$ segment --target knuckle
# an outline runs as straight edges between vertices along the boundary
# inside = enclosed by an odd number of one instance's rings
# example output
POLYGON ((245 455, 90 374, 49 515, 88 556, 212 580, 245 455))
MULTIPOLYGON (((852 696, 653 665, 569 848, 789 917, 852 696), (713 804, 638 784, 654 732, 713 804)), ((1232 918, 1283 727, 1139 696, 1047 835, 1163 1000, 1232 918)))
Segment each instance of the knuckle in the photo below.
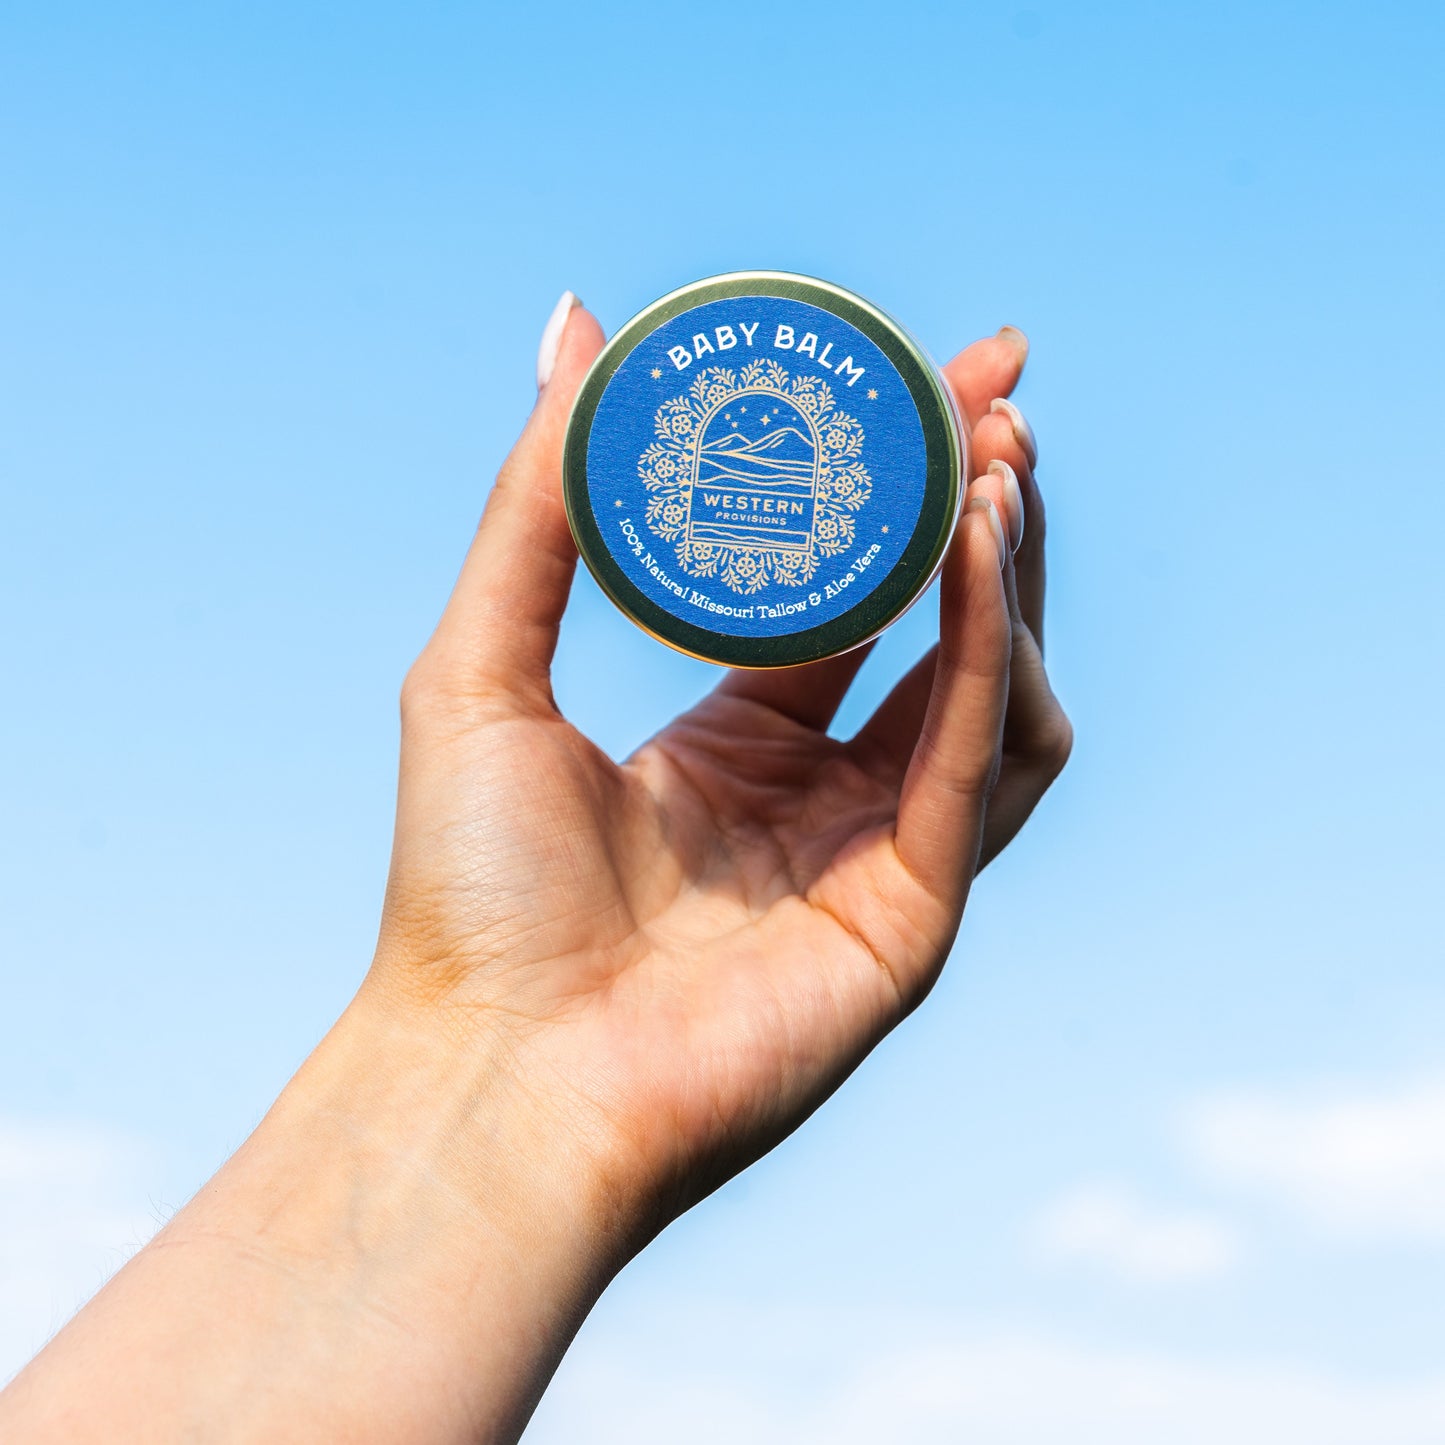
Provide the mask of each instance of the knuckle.
POLYGON ((416 721, 435 713, 444 703, 449 693, 444 672, 429 648, 423 651, 409 669, 403 681, 400 693, 400 707, 403 724, 416 721))
POLYGON ((932 766, 931 771, 938 785, 952 797, 975 802, 985 802, 992 792, 1000 774, 1002 762, 1002 748, 999 742, 991 744, 976 739, 964 746, 950 746, 940 729, 926 725, 920 738, 919 751, 932 766))
POLYGON ((1049 721, 1043 728, 1039 741, 1039 753, 1051 779, 1057 777, 1063 770, 1072 754, 1074 739, 1074 730, 1071 722, 1061 708, 1055 708, 1049 721))
POLYGON ((1033 533, 1032 539, 1038 546, 1042 544, 1047 534, 1047 510, 1043 496, 1035 481, 1031 477, 1025 490, 1026 530, 1025 541, 1030 540, 1028 534, 1033 533))
POLYGON ((535 680, 515 677, 477 657, 441 649, 434 642, 425 649, 405 675, 400 692, 400 708, 403 731, 423 729, 450 731, 501 718, 534 713, 555 713, 556 707, 549 679, 535 680))
POLYGON ((488 507, 509 508, 526 504, 534 494, 533 470, 525 464, 525 458, 518 455, 520 447, 506 458, 496 473, 488 498, 488 507))
POLYGON ((1009 418, 1001 413, 989 413, 980 419, 974 429, 972 440, 973 470, 975 476, 985 473, 989 461, 1001 459, 1009 463, 1021 479, 1027 469, 1027 458, 1016 438, 1009 418))

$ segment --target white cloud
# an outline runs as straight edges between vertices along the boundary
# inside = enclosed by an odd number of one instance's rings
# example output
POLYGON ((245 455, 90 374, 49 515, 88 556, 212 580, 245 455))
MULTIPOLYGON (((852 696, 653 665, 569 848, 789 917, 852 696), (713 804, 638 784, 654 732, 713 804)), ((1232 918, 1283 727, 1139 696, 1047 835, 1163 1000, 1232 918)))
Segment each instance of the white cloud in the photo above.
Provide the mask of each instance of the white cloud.
POLYGON ((1250 1189, 1330 1230, 1359 1236, 1406 1237, 1445 1243, 1445 1078, 1435 1076, 1390 1088, 1317 1090, 1306 1093, 1237 1092, 1207 1098, 1188 1112, 1185 1122, 1186 1143, 1196 1163, 1217 1183, 1250 1189))
POLYGON ((1347 1378, 1287 1365, 1175 1356, 1165 1352, 1083 1345, 1041 1333, 957 1319, 856 1312, 701 1308, 631 1329, 611 1321, 587 1329, 542 1405, 523 1445, 672 1445, 683 1439, 694 1445, 876 1444, 881 1440, 933 1445, 969 1440, 995 1445, 1204 1445, 1268 1445, 1307 1440, 1313 1445, 1437 1445, 1445 1436, 1445 1375, 1415 1380, 1347 1378))
POLYGON ((1235 1264, 1239 1251, 1234 1232, 1213 1217, 1197 1212, 1165 1209, 1143 1203, 1129 1187, 1108 1181, 1079 1185, 1039 1213, 1028 1234, 1036 1255, 1048 1260, 1092 1263, 1137 1281, 1160 1284, 1193 1281, 1223 1274, 1235 1264))
POLYGON ((113 1132, 79 1124, 0 1119, 0 1354, 0 1383, 9 1378, 156 1228, 156 1220, 139 1181, 148 1152, 140 1143, 113 1132))

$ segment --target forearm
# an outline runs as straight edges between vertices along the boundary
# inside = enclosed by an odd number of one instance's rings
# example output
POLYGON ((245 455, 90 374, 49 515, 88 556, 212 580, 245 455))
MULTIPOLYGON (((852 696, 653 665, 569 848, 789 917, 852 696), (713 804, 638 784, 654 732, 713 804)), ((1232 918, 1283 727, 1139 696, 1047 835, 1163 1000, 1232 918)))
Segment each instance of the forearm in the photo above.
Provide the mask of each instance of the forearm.
POLYGON ((297 1075, 262 1124, 226 1166, 48 1347, 0 1400, 0 1436, 18 1441, 313 1440, 411 1442, 503 1441, 516 1438, 584 1314, 625 1256, 629 1226, 541 1104, 517 1086, 515 1061, 500 1043, 446 1044, 362 995, 297 1075))

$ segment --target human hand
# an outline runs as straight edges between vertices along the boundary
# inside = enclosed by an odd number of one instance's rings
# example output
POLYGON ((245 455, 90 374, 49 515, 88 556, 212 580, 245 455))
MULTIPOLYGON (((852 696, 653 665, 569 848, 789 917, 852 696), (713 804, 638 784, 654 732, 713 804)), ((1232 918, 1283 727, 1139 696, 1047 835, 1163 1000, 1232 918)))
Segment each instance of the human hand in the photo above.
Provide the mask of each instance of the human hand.
POLYGON ((792 670, 728 673, 712 693, 618 766, 559 715, 548 675, 577 558, 561 497, 560 456, 571 399, 604 339, 595 319, 578 307, 567 317, 553 369, 520 441, 502 470, 443 620, 406 681, 397 831, 380 944, 367 988, 414 1018, 433 1020, 452 1048, 503 1051, 539 1115, 538 1129, 621 1210, 624 1232, 641 1240, 788 1134, 927 992, 947 957, 975 872, 1011 839, 1066 760, 1071 734, 1042 669, 1043 511, 1033 476, 1033 436, 1017 411, 989 404, 1013 390, 1027 349, 1011 328, 968 348, 945 369, 973 431, 974 481, 941 577, 939 644, 905 676, 854 740, 839 741, 826 732, 866 650, 792 670))

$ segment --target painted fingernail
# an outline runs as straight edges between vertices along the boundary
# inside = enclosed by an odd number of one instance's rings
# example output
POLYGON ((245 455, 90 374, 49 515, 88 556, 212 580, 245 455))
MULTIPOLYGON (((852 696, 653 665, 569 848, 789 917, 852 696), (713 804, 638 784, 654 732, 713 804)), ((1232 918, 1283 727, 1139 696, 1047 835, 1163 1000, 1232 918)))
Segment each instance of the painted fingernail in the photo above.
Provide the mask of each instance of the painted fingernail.
POLYGON ((996 508, 990 498, 981 496, 973 499, 968 505, 968 512, 982 511, 986 513, 990 529, 993 535, 998 553, 999 564, 1002 569, 1008 555, 1008 549, 1003 528, 996 508))
POLYGON ((544 328, 539 347, 536 365, 536 379, 539 392, 547 385, 555 366, 567 320, 572 310, 581 304, 578 297, 568 289, 562 295, 556 304, 544 328))
POLYGON ((1038 451, 1036 440, 1030 424, 1016 405, 1004 398, 996 398, 991 402, 990 411, 994 413, 1003 413, 1009 418, 1016 440, 1024 452, 1031 467, 1037 464, 1038 451))
POLYGON ((1010 325, 1002 326, 997 334, 998 339, 1005 341, 1018 353, 1021 365, 1026 361, 1029 349, 1029 343, 1025 334, 1019 329, 1010 325))
POLYGON ((1025 520, 1023 496, 1014 469, 1003 459, 995 459, 988 464, 987 472, 999 477, 1003 481, 1005 503, 1007 507, 1011 550, 1016 553, 1024 535, 1025 520))

